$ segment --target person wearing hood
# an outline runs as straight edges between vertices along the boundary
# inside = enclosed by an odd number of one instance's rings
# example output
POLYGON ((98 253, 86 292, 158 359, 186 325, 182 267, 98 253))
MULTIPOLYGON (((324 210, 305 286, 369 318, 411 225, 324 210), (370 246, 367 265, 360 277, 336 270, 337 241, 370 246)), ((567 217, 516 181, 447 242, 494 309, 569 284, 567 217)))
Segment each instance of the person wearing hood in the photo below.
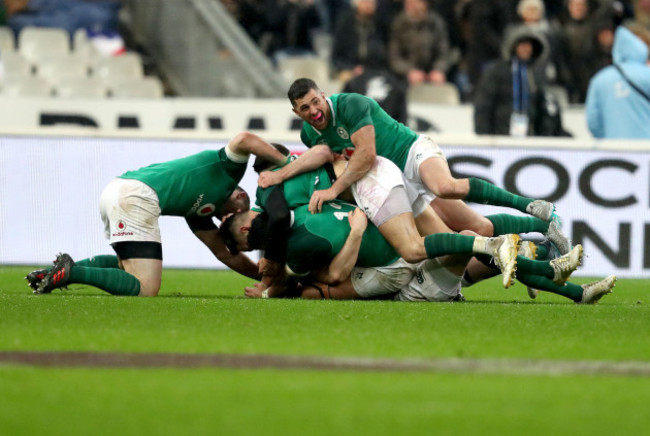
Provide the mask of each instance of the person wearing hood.
POLYGON ((543 77, 544 72, 540 66, 544 64, 548 52, 547 43, 544 37, 535 30, 525 26, 520 26, 507 33, 502 46, 502 59, 494 62, 486 69, 480 80, 474 96, 474 116, 475 130, 477 134, 523 136, 541 135, 539 125, 542 120, 542 104, 546 87, 543 77))
POLYGON ((619 26, 615 33, 613 52, 613 65, 603 68, 590 81, 586 102, 586 115, 588 128, 595 138, 645 139, 650 139, 650 65, 649 58, 650 34, 644 29, 619 26))

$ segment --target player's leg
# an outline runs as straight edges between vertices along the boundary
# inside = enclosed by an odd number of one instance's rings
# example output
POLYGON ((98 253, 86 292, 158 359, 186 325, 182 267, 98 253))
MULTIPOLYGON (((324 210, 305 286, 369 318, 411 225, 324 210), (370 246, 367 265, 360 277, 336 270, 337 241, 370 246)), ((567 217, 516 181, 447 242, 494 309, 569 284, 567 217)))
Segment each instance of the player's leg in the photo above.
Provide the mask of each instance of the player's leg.
POLYGON ((526 274, 522 274, 517 278, 525 285, 566 297, 577 303, 586 304, 593 304, 599 301, 605 295, 609 293, 615 285, 616 277, 612 275, 598 281, 589 284, 579 285, 567 281, 564 285, 559 285, 546 277, 526 274))
MULTIPOLYGON (((99 255, 75 262, 75 266, 81 266, 101 268, 120 268, 119 259, 114 255, 99 255)), ((46 268, 33 271, 27 274, 25 278, 28 282, 28 285, 36 292, 40 283, 47 274, 53 267, 46 268)))
MULTIPOLYGON (((92 285, 115 295, 146 296, 155 295, 159 292, 162 273, 162 248, 158 223, 160 211, 157 195, 150 187, 139 181, 120 179, 114 179, 104 190, 100 199, 100 211, 105 228, 105 235, 116 253, 122 268, 101 268, 92 266, 72 265, 69 280, 73 283, 80 283, 92 285)), ((101 259, 109 263, 115 259, 101 259)))
MULTIPOLYGON (((404 170, 406 177, 413 182, 420 180, 423 185, 435 195, 447 199, 462 199, 481 204, 488 204, 513 208, 548 221, 552 216, 554 207, 551 203, 517 195, 496 186, 481 179, 473 178, 456 179, 452 175, 445 157, 438 145, 427 136, 420 136, 411 147, 404 170)), ((449 223, 450 227, 454 228, 453 224, 449 223)))
POLYGON ((458 255, 446 256, 435 259, 429 259, 418 264, 415 274, 409 283, 396 295, 395 299, 401 301, 453 302, 454 301, 465 301, 461 291, 461 281, 464 271, 472 255, 458 255))

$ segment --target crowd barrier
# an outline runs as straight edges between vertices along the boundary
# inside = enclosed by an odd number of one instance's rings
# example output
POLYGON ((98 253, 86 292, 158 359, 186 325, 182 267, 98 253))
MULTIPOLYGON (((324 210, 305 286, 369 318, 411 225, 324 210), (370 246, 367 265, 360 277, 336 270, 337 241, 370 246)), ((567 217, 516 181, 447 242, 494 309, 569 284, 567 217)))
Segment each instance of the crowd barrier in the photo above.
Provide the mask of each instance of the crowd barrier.
MULTIPOLYGON (((625 142, 626 149, 619 149, 622 143, 601 143, 597 150, 591 141, 584 142, 567 139, 533 139, 524 141, 505 138, 483 138, 441 135, 436 137, 446 154, 452 169, 458 176, 477 176, 522 195, 549 199, 557 204, 565 232, 576 242, 585 245, 585 260, 577 275, 598 276, 615 273, 622 277, 647 277, 650 270, 650 169, 650 142, 625 142)), ((212 135, 216 138, 172 137, 157 139, 130 134, 105 136, 46 130, 32 135, 0 133, 0 264, 49 264, 57 252, 64 251, 79 259, 112 251, 103 235, 103 227, 98 210, 99 197, 104 186, 114 177, 128 170, 188 155, 203 150, 223 147, 228 140, 226 136, 212 135)), ((192 234, 182 218, 162 217, 160 222, 163 241, 164 263, 167 267, 202 268, 224 268, 192 234)), ((283 133, 265 136, 268 141, 284 142, 294 150, 304 150, 295 131, 292 140, 283 133)), ((257 178, 250 168, 241 184, 254 197, 257 178)), ((484 214, 514 212, 508 209, 474 205, 484 214)))

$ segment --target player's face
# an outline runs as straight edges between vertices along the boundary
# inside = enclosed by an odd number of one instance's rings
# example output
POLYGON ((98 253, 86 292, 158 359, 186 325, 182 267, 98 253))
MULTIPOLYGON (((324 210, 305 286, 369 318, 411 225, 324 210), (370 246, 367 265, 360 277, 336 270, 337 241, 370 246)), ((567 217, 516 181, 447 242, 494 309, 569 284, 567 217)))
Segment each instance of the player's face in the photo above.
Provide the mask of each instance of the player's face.
POLYGON ((293 110, 301 119, 307 122, 317 129, 322 130, 326 127, 329 121, 330 113, 330 109, 326 99, 323 93, 312 88, 305 96, 296 100, 293 110))

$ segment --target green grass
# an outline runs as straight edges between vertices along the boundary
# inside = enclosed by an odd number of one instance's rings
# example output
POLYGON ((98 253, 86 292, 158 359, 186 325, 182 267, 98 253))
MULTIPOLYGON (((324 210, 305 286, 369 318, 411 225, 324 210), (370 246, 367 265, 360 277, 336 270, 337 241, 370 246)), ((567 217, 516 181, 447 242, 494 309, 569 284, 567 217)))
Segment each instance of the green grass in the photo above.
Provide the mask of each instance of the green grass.
MULTIPOLYGON (((467 304, 429 304, 280 300, 251 300, 240 297, 249 280, 229 272, 165 270, 160 297, 147 299, 113 297, 93 288, 74 286, 69 291, 40 296, 31 295, 22 278, 30 267, 4 267, 0 269, 0 350, 49 350, 266 354, 370 357, 400 359, 450 357, 539 359, 550 360, 650 361, 650 301, 647 297, 648 280, 620 280, 614 291, 595 306, 581 306, 546 292, 532 302, 521 285, 503 291, 495 279, 465 290, 467 304)), ((243 434, 469 434, 639 434, 647 432, 650 378, 635 376, 539 376, 381 372, 346 372, 299 370, 147 369, 47 368, 0 364, 0 434, 243 434)))

